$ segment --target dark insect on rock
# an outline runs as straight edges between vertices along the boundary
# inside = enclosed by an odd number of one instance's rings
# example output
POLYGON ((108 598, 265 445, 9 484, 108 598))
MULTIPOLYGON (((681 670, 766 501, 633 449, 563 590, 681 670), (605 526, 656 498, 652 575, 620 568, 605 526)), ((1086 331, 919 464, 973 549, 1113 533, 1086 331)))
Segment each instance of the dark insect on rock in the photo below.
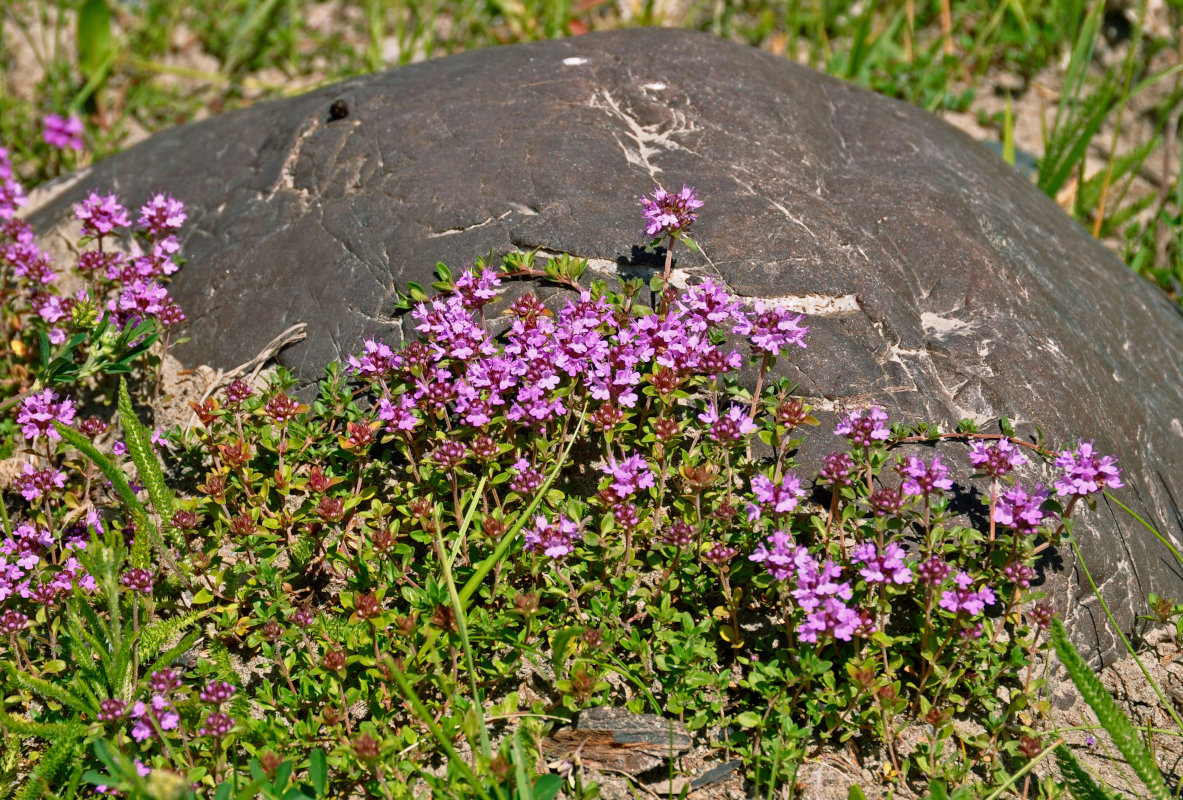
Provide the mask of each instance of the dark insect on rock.
POLYGON ((332 103, 329 110, 330 117, 330 121, 334 121, 346 118, 350 112, 346 101, 339 99, 332 103))

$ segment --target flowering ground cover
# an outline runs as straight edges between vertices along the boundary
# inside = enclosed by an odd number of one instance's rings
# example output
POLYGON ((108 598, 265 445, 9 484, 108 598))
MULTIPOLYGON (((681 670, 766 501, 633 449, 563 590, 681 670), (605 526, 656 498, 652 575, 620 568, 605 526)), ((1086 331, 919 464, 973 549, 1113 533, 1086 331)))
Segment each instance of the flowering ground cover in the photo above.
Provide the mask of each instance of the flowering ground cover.
MULTIPOLYGON (((82 231, 75 264, 52 264, 16 213, 25 196, 5 152, 0 163, 0 291, 6 336, 4 450, 19 467, 3 492, 0 597, 5 782, 24 796, 235 797, 595 797, 598 790, 576 751, 557 756, 543 743, 579 710, 608 705, 673 721, 740 764, 747 792, 791 794, 799 765, 822 747, 882 748, 882 784, 900 796, 1102 796, 1047 724, 1043 665, 1054 643, 1079 681, 1083 672, 1036 580, 1048 548, 1073 546, 1072 528, 1102 492, 1124 488, 1117 461, 1081 438, 1058 446, 1019 439, 1005 418, 995 431, 893 420, 879 407, 850 410, 828 431, 771 367, 809 345, 809 319, 768 302, 744 305, 711 279, 676 292, 667 281, 675 250, 695 245, 691 227, 710 204, 690 187, 641 195, 638 231, 666 260, 652 281, 582 282, 586 262, 519 254, 454 273, 441 265, 434 296, 404 298, 415 339, 395 346, 377 339, 326 372, 314 398, 292 396, 293 379, 279 370, 263 382, 232 381, 193 406, 194 426, 163 432, 141 418, 181 311, 167 294, 186 212, 165 192, 143 199, 137 215, 115 195, 93 195, 74 209, 82 231), (817 475, 800 472, 793 457, 805 436, 827 437, 833 450, 817 475), (572 290, 552 308, 528 290, 506 301, 510 283, 543 279, 572 290), (1040 458, 1053 464, 1059 477, 1048 487, 1017 480, 1016 469, 1040 458), (1034 777, 1054 751, 1064 780, 1034 777), (975 506, 963 489, 972 478, 986 488, 975 506), (750 387, 736 379, 745 365, 758 376, 750 387)), ((70 120, 45 120, 56 147, 72 147, 70 120)), ((1124 755, 1133 740, 1115 719, 1101 717, 1124 755)), ((1166 791, 1143 761, 1139 772, 1156 797, 1166 791)), ((676 758, 657 767, 675 777, 676 758)))

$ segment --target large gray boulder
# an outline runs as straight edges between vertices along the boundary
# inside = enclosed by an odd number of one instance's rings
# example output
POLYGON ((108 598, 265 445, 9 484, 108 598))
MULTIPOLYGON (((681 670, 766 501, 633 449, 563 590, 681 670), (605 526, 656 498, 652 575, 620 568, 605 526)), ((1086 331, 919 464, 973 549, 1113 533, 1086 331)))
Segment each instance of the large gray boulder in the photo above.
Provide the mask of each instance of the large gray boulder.
MULTIPOLYGON (((760 51, 695 33, 650 28, 478 51, 373 75, 162 133, 121 155, 102 162, 32 218, 42 231, 60 222, 86 191, 115 189, 131 204, 163 187, 187 202, 191 215, 184 252, 190 263, 174 278, 174 294, 190 317, 182 360, 229 368, 252 357, 266 341, 293 323, 308 322, 309 337, 279 357, 306 380, 375 333, 395 344, 403 333, 393 313, 397 287, 429 281, 437 260, 461 268, 483 254, 536 248, 590 258, 599 272, 638 268, 635 247, 645 244, 636 198, 656 183, 696 185, 706 203, 695 231, 707 257, 680 252, 678 277, 718 275, 743 298, 774 298, 811 313, 811 345, 779 365, 823 411, 881 402, 902 420, 1014 419, 1028 433, 1037 422, 1052 442, 1083 436, 1120 457, 1129 484, 1121 498, 1180 547, 1183 518, 1176 498, 1183 492, 1183 317, 1166 296, 1138 278, 998 157, 934 117, 760 51)), ((1142 525, 1104 504, 1079 530, 1086 562, 1126 628, 1150 591, 1183 597, 1180 567, 1142 525)), ((1086 584, 1074 568, 1046 582, 1080 646, 1110 657, 1119 646, 1086 584)), ((808 462, 833 444, 823 441, 803 455, 808 462)))

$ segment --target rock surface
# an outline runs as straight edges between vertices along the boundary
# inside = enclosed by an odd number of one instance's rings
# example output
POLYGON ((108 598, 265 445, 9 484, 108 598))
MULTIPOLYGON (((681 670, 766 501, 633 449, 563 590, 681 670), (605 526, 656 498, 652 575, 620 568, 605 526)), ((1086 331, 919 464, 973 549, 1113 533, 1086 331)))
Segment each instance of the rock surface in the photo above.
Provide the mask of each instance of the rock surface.
MULTIPOLYGON (((351 80, 316 92, 171 130, 94 167, 31 217, 41 232, 60 222, 88 189, 115 190, 130 204, 163 187, 185 200, 192 214, 174 293, 191 320, 181 360, 230 368, 252 357, 264 343, 294 322, 307 322, 310 336, 279 358, 309 381, 330 361, 377 333, 396 343, 403 330, 392 314, 396 288, 411 279, 427 285, 437 260, 462 268, 484 253, 536 248, 593 259, 593 270, 637 269, 634 248, 645 243, 635 198, 658 182, 695 184, 707 204, 695 232, 707 255, 680 254, 680 278, 714 274, 745 298, 774 298, 811 315, 811 345, 779 366, 823 411, 882 402, 903 420, 927 419, 950 427, 965 416, 984 422, 1005 414, 1029 434, 1038 423, 1052 442, 1093 436, 1100 451, 1119 453, 1129 486, 1120 498, 1181 547, 1183 515, 1177 499, 1183 489, 1183 317, 1160 291, 1140 280, 995 155, 933 117, 759 51, 694 33, 648 28, 480 51, 351 80)), ((1149 532, 1114 506, 1102 505, 1079 530, 1086 563, 1125 627, 1148 593, 1183 596, 1181 568, 1149 532)), ((1119 647, 1083 577, 1053 574, 1046 585, 1081 647, 1108 657, 1119 647)))

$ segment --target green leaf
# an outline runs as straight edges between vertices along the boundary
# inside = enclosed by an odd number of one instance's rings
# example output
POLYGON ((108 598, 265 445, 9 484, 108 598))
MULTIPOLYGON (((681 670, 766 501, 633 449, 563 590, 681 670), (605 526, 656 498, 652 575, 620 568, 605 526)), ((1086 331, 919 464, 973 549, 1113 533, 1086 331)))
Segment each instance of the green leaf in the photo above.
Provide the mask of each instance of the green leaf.
POLYGON ((563 784, 562 777, 552 774, 547 774, 538 778, 533 787, 534 800, 553 800, 558 794, 563 784))
POLYGON ((735 718, 737 722, 741 727, 748 728, 753 728, 761 725, 761 719, 760 715, 753 711, 744 711, 735 718))
POLYGON ((555 632, 552 638, 552 652, 551 663, 554 674, 557 679, 563 675, 563 669, 566 659, 568 646, 573 639, 583 633, 586 629, 582 626, 575 626, 555 632))
POLYGON ((90 80, 100 72, 112 48, 111 25, 111 13, 106 0, 87 0, 79 10, 77 26, 78 58, 79 68, 85 78, 90 80))
POLYGON ((327 785, 327 765, 325 753, 323 749, 317 748, 310 754, 308 774, 318 799, 325 796, 327 785))
POLYGON ((1007 416, 1002 416, 1000 419, 1000 430, 1005 436, 1014 438, 1015 434, 1015 429, 1012 421, 1007 416))

